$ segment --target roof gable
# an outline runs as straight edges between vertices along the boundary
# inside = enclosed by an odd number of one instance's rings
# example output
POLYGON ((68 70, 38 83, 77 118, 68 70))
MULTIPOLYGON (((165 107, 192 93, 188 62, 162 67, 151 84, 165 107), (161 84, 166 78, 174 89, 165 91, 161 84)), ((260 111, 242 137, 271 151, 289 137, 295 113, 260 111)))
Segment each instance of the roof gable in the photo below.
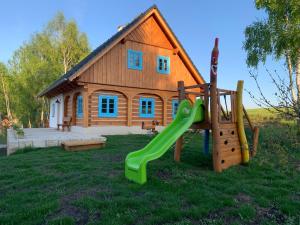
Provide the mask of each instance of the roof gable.
MULTIPOLYGON (((55 81, 47 88, 38 95, 40 97, 46 95, 51 91, 55 89, 64 83, 72 81, 78 77, 100 58, 114 47, 118 43, 128 36, 140 25, 146 21, 151 17, 155 18, 156 23, 159 27, 165 34, 171 45, 175 48, 176 52, 182 59, 186 66, 191 72, 195 80, 199 83, 205 83, 203 78, 187 54, 175 35, 161 14, 156 5, 154 5, 141 14, 137 17, 130 23, 93 51, 88 55, 81 61, 59 79, 55 81)), ((158 29, 156 26, 156 32, 158 29)))
POLYGON ((126 40, 128 40, 142 43, 154 46, 168 49, 172 49, 174 48, 171 43, 169 39, 161 28, 158 24, 154 16, 150 16, 149 18, 142 23, 134 30, 129 34, 127 35, 126 40))

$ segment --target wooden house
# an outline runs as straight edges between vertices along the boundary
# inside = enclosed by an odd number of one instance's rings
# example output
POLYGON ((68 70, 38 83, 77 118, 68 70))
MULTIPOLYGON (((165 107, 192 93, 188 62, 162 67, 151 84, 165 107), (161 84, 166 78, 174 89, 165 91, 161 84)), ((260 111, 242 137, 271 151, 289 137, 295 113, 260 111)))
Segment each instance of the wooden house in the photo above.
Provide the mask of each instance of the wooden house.
POLYGON ((174 117, 178 104, 177 81, 182 80, 188 85, 204 83, 204 80, 156 6, 152 6, 119 31, 91 53, 69 71, 38 95, 50 98, 50 127, 56 127, 57 123, 61 123, 64 116, 72 116, 72 126, 84 127, 125 126, 123 127, 141 126, 142 121, 150 121, 157 120, 161 126, 166 126, 174 117))

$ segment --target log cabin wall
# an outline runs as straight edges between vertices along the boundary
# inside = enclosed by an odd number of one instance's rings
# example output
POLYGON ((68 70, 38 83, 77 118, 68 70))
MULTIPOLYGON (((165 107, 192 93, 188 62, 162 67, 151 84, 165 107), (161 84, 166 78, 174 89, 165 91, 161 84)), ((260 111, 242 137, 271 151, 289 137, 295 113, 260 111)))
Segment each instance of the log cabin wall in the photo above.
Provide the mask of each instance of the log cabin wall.
POLYGON ((127 99, 125 95, 119 92, 111 91, 100 90, 92 93, 89 98, 90 115, 89 118, 89 125, 96 126, 114 125, 125 126, 127 125, 127 99), (99 95, 104 96, 108 95, 111 96, 117 96, 118 98, 118 107, 117 105, 118 110, 117 117, 108 118, 106 117, 99 117, 99 113, 98 104, 99 101, 98 96, 101 96, 99 95))
POLYGON ((142 93, 144 94, 139 94, 135 96, 134 95, 132 106, 132 125, 135 126, 140 126, 142 122, 142 121, 149 122, 156 120, 160 123, 158 124, 161 125, 163 124, 163 101, 160 96, 148 94, 146 93, 142 93), (154 99, 155 106, 154 111, 154 117, 148 118, 144 118, 140 116, 140 98, 149 98, 154 99))
POLYGON ((177 81, 184 80, 186 85, 193 85, 197 83, 181 59, 176 53, 176 49, 172 47, 165 34, 155 22, 153 15, 126 37, 124 43, 120 42, 88 68, 79 78, 79 82, 89 83, 93 83, 113 85, 129 87, 134 87, 151 89, 175 91, 177 90, 177 81), (127 51, 130 49, 142 52, 143 64, 142 70, 133 70, 127 68, 127 51), (170 56, 170 74, 161 74, 157 72, 157 56, 170 56))
POLYGON ((75 125, 79 126, 83 126, 83 118, 79 118, 76 116, 77 102, 77 97, 80 95, 82 95, 82 91, 84 91, 80 88, 79 88, 68 92, 66 92, 62 95, 64 95, 64 101, 68 100, 67 101, 66 106, 67 104, 67 112, 64 112, 64 116, 68 116, 72 117, 72 124, 75 125))
POLYGON ((69 95, 68 110, 67 114, 75 118, 73 124, 80 126, 103 126, 107 125, 128 126, 140 126, 143 121, 148 121, 157 120, 160 125, 168 125, 173 119, 173 113, 172 100, 177 98, 177 82, 182 79, 187 86, 198 84, 193 76, 179 56, 177 49, 167 37, 158 24, 155 16, 151 16, 105 54, 88 67, 74 82, 85 87, 85 92, 83 88, 63 94, 64 96, 69 95), (118 96, 118 113, 117 117, 103 117, 99 116, 98 95, 107 95, 118 96), (153 98, 155 101, 155 116, 152 118, 144 118, 140 116, 140 98, 153 98), (142 52, 142 70, 129 69, 127 59, 128 50, 133 50, 142 52), (170 58, 170 70, 169 74, 164 74, 157 72, 157 56, 166 56, 170 58), (83 109, 85 113, 84 118, 76 118, 76 98, 79 94, 84 96, 88 103, 83 103, 87 108, 83 109))
POLYGON ((178 101, 178 97, 174 97, 176 96, 169 98, 167 101, 167 124, 171 123, 173 120, 173 108, 172 101, 174 100, 178 101))

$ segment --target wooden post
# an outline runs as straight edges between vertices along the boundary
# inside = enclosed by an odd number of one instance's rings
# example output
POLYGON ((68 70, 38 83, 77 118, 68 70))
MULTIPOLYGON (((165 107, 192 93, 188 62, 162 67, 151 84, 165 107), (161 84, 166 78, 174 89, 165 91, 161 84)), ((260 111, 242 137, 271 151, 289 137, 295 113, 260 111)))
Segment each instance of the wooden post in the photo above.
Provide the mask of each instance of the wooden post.
POLYGON ((210 104, 212 132, 213 146, 212 144, 213 150, 213 160, 214 170, 218 172, 222 172, 221 164, 221 160, 220 141, 219 136, 220 130, 218 117, 219 117, 218 99, 217 88, 217 68, 219 51, 218 50, 218 38, 216 38, 214 47, 212 51, 211 57, 210 78, 210 100, 211 100, 210 104))
MULTIPOLYGON (((180 161, 180 157, 182 149, 183 141, 183 136, 181 136, 181 138, 180 136, 176 142, 175 150, 174 155, 174 160, 178 162, 180 161)), ((185 99, 185 92, 184 85, 184 81, 178 81, 178 89, 179 103, 183 100, 185 99)))
POLYGON ((127 100, 128 101, 127 104, 128 108, 127 106, 127 126, 132 126, 132 103, 133 97, 130 95, 128 95, 127 100))
POLYGON ((89 113, 89 95, 87 87, 84 87, 83 92, 83 127, 88 127, 89 113))
POLYGON ((76 115, 76 105, 77 93, 73 93, 72 98, 72 125, 75 126, 76 126, 76 118, 77 120, 76 115))
POLYGON ((163 100, 163 126, 167 126, 167 106, 168 100, 165 96, 162 100, 163 100))
POLYGON ((256 155, 257 151, 258 142, 259 138, 259 127, 254 127, 253 140, 253 144, 252 155, 250 156, 254 157, 256 155))

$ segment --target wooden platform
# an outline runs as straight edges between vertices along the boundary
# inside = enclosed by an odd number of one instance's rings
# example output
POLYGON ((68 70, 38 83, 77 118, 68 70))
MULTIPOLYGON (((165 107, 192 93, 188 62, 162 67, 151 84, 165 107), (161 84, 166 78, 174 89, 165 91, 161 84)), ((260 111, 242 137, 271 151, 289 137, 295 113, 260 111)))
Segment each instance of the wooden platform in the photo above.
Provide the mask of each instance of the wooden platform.
POLYGON ((75 141, 68 141, 62 142, 62 147, 67 151, 83 151, 93 149, 97 149, 101 148, 105 146, 106 141, 96 140, 79 140, 75 141))

